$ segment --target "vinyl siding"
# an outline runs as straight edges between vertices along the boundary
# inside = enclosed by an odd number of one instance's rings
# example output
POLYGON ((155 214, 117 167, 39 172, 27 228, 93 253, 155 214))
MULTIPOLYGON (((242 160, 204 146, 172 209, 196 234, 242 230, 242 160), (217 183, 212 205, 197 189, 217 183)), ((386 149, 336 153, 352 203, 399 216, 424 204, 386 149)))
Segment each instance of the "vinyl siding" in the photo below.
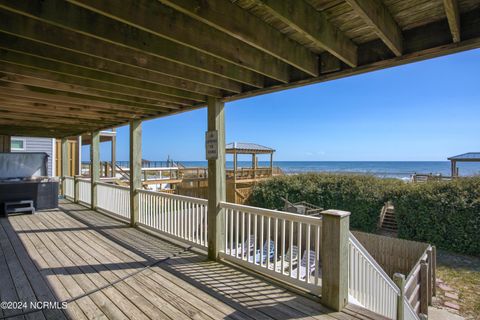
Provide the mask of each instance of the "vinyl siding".
MULTIPOLYGON (((52 138, 45 138, 29 137, 25 137, 25 151, 20 152, 43 152, 47 153, 49 157, 48 160, 48 175, 52 177, 53 152, 52 148, 53 144, 52 142, 52 138)), ((15 153, 16 151, 11 150, 15 153)), ((16 137, 11 137, 14 138, 16 137)))

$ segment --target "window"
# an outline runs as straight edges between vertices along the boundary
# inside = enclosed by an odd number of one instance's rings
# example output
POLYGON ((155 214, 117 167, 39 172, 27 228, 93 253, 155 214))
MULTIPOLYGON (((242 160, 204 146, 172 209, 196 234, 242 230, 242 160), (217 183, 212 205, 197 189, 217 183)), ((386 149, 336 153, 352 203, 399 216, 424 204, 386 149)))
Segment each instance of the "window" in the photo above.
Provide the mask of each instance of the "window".
POLYGON ((26 142, 24 138, 12 138, 11 141, 11 151, 25 151, 26 149, 26 142))

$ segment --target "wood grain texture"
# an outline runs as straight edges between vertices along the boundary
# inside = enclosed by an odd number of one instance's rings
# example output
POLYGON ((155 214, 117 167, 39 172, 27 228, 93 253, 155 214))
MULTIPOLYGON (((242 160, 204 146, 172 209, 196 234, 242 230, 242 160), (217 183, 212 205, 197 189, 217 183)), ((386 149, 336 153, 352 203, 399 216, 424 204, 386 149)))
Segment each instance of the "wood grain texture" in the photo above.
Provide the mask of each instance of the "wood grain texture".
MULTIPOLYGON (((182 248, 133 228, 129 228, 126 224, 67 201, 62 201, 60 210, 45 211, 37 215, 24 215, 0 219, 0 265, 3 297, 22 300, 28 297, 35 300, 58 301, 99 288, 128 275, 156 261, 180 252, 182 248), (24 286, 19 297, 16 289, 24 286), (16 277, 10 277, 11 272, 15 272, 16 277)), ((265 280, 230 266, 207 260, 205 256, 192 252, 187 252, 155 267, 132 276, 128 279, 69 304, 65 311, 42 310, 32 318, 63 319, 67 318, 82 319, 149 319, 235 319, 240 320, 293 318, 326 320, 375 319, 369 312, 356 308, 348 308, 342 313, 331 311, 314 301, 286 290, 265 280)))
POLYGON ((379 37, 395 54, 397 56, 401 56, 403 49, 403 42, 401 30, 387 9, 380 0, 346 0, 352 6, 365 21, 368 25, 374 29, 379 37))
POLYGON ((447 17, 451 32, 453 41, 458 43, 461 39, 461 31, 460 14, 457 2, 456 0, 444 0, 443 3, 444 3, 445 11, 447 17))

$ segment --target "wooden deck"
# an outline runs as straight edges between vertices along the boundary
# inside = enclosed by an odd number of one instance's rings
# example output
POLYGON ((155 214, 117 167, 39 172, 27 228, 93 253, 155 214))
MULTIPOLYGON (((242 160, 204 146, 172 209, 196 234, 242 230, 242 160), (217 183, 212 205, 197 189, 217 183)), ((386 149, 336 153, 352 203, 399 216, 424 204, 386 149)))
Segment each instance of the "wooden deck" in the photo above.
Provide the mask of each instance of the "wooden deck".
MULTIPOLYGON (((65 310, 45 309, 11 319, 224 319, 366 319, 377 318, 366 312, 350 306, 342 313, 331 312, 317 302, 291 292, 245 272, 221 263, 209 261, 202 255, 147 234, 87 208, 64 201, 60 209, 31 215, 20 215, 0 219, 0 301, 66 301, 73 298, 65 310)), ((0 319, 23 311, 0 309, 0 319)))

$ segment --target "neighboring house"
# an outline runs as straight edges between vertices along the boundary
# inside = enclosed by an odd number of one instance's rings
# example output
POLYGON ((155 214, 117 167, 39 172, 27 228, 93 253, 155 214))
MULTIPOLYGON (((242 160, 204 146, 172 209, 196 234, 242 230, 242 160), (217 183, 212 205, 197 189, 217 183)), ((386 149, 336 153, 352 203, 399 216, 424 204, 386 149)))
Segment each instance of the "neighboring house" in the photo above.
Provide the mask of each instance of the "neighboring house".
POLYGON ((57 174, 55 167, 56 150, 55 145, 55 139, 51 138, 27 137, 11 137, 11 152, 44 152, 48 154, 48 176, 56 176, 57 174))
MULTIPOLYGON (((48 176, 60 176, 61 166, 61 144, 59 139, 52 138, 30 137, 20 137, 12 136, 10 142, 10 152, 44 152, 48 154, 48 176)), ((91 139, 89 135, 83 135, 80 140, 78 137, 72 137, 68 138, 68 147, 67 156, 69 163, 69 171, 66 175, 71 176, 78 175, 80 170, 81 148, 78 147, 79 143, 83 146, 91 144, 91 139)), ((100 142, 112 142, 112 154, 115 155, 116 138, 116 134, 115 130, 107 131, 100 131, 100 142)))

